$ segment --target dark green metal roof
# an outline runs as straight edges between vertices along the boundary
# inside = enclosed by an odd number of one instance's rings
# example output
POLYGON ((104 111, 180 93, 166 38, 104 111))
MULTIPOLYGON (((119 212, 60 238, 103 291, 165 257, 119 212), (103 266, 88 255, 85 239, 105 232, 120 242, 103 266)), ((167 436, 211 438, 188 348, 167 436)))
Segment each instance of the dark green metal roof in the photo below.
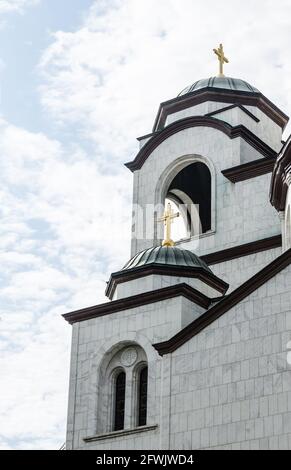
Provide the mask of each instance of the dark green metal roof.
POLYGON ((136 255, 123 267, 122 271, 143 266, 152 264, 189 267, 190 268, 202 268, 208 272, 212 272, 205 262, 192 252, 188 250, 175 247, 159 246, 157 247, 152 247, 141 252, 136 255))
POLYGON ((203 88, 209 88, 207 87, 236 91, 242 91, 250 93, 259 93, 259 90, 251 85, 245 81, 241 79, 234 78, 228 77, 210 77, 212 78, 202 79, 197 81, 180 92, 178 96, 181 96, 189 93, 194 92, 203 88))

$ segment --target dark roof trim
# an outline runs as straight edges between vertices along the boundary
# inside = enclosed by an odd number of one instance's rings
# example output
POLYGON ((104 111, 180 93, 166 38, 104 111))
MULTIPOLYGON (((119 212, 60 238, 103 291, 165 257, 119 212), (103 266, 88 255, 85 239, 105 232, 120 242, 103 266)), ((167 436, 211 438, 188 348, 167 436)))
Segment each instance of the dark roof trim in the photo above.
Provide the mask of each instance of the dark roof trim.
POLYGON ((275 154, 273 157, 269 157, 255 160, 228 169, 222 170, 222 174, 233 183, 235 183, 249 179, 266 174, 272 172, 276 161, 275 154))
POLYGON ((212 253, 205 255, 199 257, 209 265, 212 265, 228 261, 234 259, 246 256, 263 251, 276 248, 282 246, 282 235, 278 235, 271 237, 244 244, 212 253))
POLYGON ((258 108, 283 129, 285 128, 289 119, 287 115, 284 113, 273 103, 261 93, 238 91, 217 88, 207 87, 175 98, 167 101, 160 104, 159 110, 154 125, 153 132, 163 129, 168 115, 175 113, 179 111, 196 105, 206 101, 210 101, 227 103, 253 106, 258 108))
POLYGON ((246 114, 257 123, 260 122, 260 119, 259 119, 251 112, 246 108, 243 106, 239 104, 236 104, 221 108, 215 111, 205 114, 205 116, 207 116, 211 117, 215 115, 220 114, 224 112, 228 111, 232 109, 238 108, 246 114))
POLYGON ((216 304, 198 318, 191 323, 174 336, 167 341, 155 344, 154 345, 155 349, 162 355, 173 352, 216 320, 221 316, 239 303, 244 299, 251 294, 285 268, 291 263, 291 249, 289 249, 240 286, 227 296, 223 298, 220 302, 216 304))
POLYGON ((106 296, 112 299, 117 285, 124 282, 130 281, 150 275, 160 275, 182 277, 193 278, 197 278, 224 295, 230 285, 220 279, 211 272, 199 267, 176 266, 174 265, 154 263, 134 268, 117 272, 112 274, 109 281, 105 292, 106 296))
POLYGON ((182 296, 204 308, 207 309, 212 301, 206 296, 190 286, 184 283, 180 283, 175 285, 143 293, 129 297, 101 304, 96 306, 90 307, 64 314, 63 316, 70 324, 95 318, 146 305, 177 297, 182 296))
MULTIPOLYGON (((244 112, 256 122, 260 122, 260 119, 259 119, 245 107, 241 105, 234 104, 226 107, 221 108, 215 111, 208 113, 207 113, 203 116, 209 117, 213 117, 213 116, 232 109, 238 108, 242 110, 244 112)), ((159 131, 155 131, 139 137, 137 139, 139 142, 152 137, 159 131)))
POLYGON ((249 144, 265 157, 273 158, 277 155, 276 152, 243 125, 233 126, 221 120, 210 117, 200 116, 193 116, 176 121, 157 133, 142 147, 133 161, 125 164, 126 167, 133 171, 140 169, 151 154, 160 144, 172 135, 185 129, 195 127, 210 127, 221 131, 231 139, 241 137, 249 144))
POLYGON ((275 164, 272 177, 270 191, 270 200, 272 205, 279 211, 284 211, 285 209, 286 198, 288 189, 287 178, 288 173, 291 173, 291 136, 290 136, 284 146, 275 164))

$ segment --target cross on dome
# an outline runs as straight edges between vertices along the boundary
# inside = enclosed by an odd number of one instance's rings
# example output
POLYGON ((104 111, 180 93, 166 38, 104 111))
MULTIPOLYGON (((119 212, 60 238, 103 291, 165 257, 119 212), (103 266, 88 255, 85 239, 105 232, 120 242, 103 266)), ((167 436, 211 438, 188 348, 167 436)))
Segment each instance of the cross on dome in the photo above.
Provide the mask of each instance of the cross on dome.
POLYGON ((223 46, 221 43, 218 49, 216 49, 214 48, 213 50, 216 55, 217 55, 219 63, 219 72, 218 76, 220 77, 224 77, 223 69, 224 63, 229 63, 229 61, 224 54, 223 46))
POLYGON ((172 220, 175 218, 179 217, 179 212, 175 213, 174 212, 172 208, 170 203, 167 203, 167 208, 164 213, 163 217, 157 220, 160 222, 164 222, 165 226, 165 237, 162 243, 162 246, 174 246, 174 242, 171 238, 171 228, 172 220))

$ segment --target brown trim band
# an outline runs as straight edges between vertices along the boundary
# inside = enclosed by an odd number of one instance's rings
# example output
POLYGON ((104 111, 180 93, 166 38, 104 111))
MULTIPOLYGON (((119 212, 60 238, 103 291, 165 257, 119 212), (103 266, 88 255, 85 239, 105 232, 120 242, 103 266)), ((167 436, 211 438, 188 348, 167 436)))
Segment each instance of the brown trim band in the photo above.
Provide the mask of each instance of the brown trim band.
POLYGON ((259 119, 252 113, 246 108, 242 105, 238 104, 234 104, 226 107, 221 108, 215 111, 205 114, 205 116, 211 117, 215 115, 220 114, 224 112, 228 111, 232 109, 238 108, 246 114, 257 123, 260 122, 260 119, 259 119))
POLYGON ((234 183, 242 181, 266 174, 272 172, 276 161, 275 155, 274 157, 271 157, 259 159, 240 165, 228 169, 222 170, 221 173, 229 180, 234 183))
POLYGON ((158 302, 180 296, 182 296, 204 308, 208 308, 211 302, 209 298, 192 287, 184 283, 143 293, 126 298, 104 303, 99 305, 82 309, 64 314, 63 317, 71 324, 111 314, 130 309, 149 304, 158 302))
POLYGON ((261 93, 252 93, 241 91, 235 91, 211 87, 207 87, 175 98, 162 103, 160 105, 153 129, 154 132, 164 128, 168 115, 172 114, 207 101, 254 106, 258 108, 284 130, 289 119, 288 116, 284 113, 273 103, 261 93))
POLYGON ((159 352, 160 355, 164 355, 173 352, 188 341, 221 316, 239 303, 244 299, 251 294, 285 268, 291 263, 291 249, 289 249, 256 274, 227 296, 223 298, 220 302, 216 304, 198 318, 191 323, 174 336, 168 340, 160 343, 154 344, 155 349, 159 352))
MULTIPOLYGON (((208 113, 207 113, 203 116, 209 117, 213 117, 213 116, 232 109, 238 108, 240 109, 246 114, 250 117, 256 122, 260 122, 260 119, 259 119, 252 113, 246 108, 243 106, 238 104, 234 104, 226 107, 221 108, 215 111, 208 113)), ((157 132, 158 131, 156 131, 141 136, 136 139, 139 141, 141 141, 147 138, 148 139, 154 136, 157 132)))
POLYGON ((212 253, 205 255, 199 257, 209 265, 212 265, 228 261, 234 259, 246 256, 271 249, 277 248, 282 246, 282 235, 278 235, 271 237, 244 244, 212 253))
POLYGON ((165 264, 153 264, 155 263, 117 272, 112 274, 106 288, 105 295, 111 299, 114 294, 116 286, 120 283, 130 281, 150 275, 158 275, 194 278, 201 280, 214 289, 223 294, 227 291, 229 284, 228 284, 216 276, 210 271, 206 271, 205 269, 197 267, 178 266, 165 264))
POLYGON ((246 142, 258 151, 263 157, 276 158, 276 152, 243 125, 233 126, 221 120, 210 117, 200 116, 193 116, 176 121, 154 135, 140 150, 133 161, 125 164, 132 172, 141 168, 152 152, 164 141, 171 136, 185 129, 196 127, 210 127, 220 131, 232 139, 239 137, 243 138, 246 142))
POLYGON ((291 137, 289 137, 282 150, 275 164, 271 182, 270 197, 271 204, 279 211, 285 211, 286 198, 288 189, 287 176, 291 171, 291 137))

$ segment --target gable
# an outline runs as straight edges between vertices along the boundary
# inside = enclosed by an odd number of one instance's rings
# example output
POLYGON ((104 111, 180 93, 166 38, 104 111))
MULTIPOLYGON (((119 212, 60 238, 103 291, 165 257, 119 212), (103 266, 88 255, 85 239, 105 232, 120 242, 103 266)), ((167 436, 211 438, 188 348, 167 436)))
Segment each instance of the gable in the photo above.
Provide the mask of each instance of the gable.
POLYGON ((286 293, 289 300, 289 309, 291 306, 291 297, 290 293, 291 279, 291 271, 290 267, 291 259, 291 249, 289 249, 256 274, 211 308, 197 319, 191 323, 177 334, 168 340, 154 345, 155 349, 162 355, 170 353, 176 350, 218 319, 223 315, 233 309, 248 297, 254 293, 261 296, 261 303, 265 296, 266 288, 268 288, 270 297, 274 296, 280 293, 286 293))
POLYGON ((233 126, 221 120, 205 116, 194 116, 179 120, 169 125, 164 129, 154 134, 152 138, 142 147, 133 161, 126 163, 126 166, 133 172, 141 168, 151 154, 160 144, 171 136, 185 129, 196 127, 207 127, 215 129, 221 132, 231 139, 235 139, 240 137, 258 152, 262 157, 275 158, 276 156, 276 152, 243 125, 233 126))

